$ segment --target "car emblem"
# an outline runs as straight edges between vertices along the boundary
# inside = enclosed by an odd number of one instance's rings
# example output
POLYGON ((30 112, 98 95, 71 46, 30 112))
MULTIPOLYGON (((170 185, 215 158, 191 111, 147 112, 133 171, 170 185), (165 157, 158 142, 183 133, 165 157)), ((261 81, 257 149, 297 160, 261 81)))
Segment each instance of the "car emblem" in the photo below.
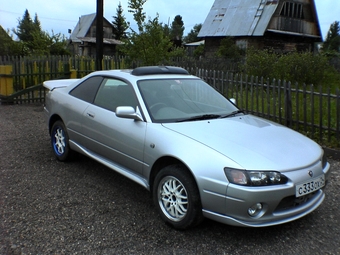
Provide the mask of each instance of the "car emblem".
POLYGON ((308 173, 310 177, 313 177, 313 171, 309 171, 308 173))

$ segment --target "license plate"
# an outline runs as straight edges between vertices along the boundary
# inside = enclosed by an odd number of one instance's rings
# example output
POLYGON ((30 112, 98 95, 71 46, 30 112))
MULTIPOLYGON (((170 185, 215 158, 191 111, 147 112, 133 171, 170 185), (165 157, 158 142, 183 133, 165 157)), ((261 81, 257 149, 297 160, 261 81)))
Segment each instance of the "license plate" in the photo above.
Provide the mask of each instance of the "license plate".
POLYGON ((305 195, 313 192, 325 186, 325 178, 323 174, 322 176, 315 178, 307 182, 300 184, 299 183, 296 187, 296 197, 304 196, 305 195))

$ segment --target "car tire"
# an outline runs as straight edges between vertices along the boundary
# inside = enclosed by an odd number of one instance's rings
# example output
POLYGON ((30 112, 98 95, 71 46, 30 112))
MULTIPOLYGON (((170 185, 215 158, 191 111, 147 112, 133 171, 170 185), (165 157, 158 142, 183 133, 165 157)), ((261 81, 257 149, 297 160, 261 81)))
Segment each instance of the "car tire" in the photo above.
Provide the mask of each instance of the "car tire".
POLYGON ((159 212, 162 219, 176 229, 186 229, 194 226, 200 223, 203 219, 201 202, 197 186, 193 178, 184 166, 180 165, 171 165, 162 169, 156 176, 153 187, 153 199, 157 209, 159 212))
POLYGON ((51 143, 54 154, 59 161, 66 161, 70 159, 73 153, 69 146, 69 137, 65 126, 63 122, 59 120, 54 123, 51 130, 51 143))

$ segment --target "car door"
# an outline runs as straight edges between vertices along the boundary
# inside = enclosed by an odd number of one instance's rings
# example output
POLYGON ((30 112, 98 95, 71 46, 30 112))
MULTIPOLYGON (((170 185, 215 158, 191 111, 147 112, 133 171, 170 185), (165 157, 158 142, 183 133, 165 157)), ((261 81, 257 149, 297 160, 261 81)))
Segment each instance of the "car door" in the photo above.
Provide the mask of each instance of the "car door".
POLYGON ((83 117, 84 112, 88 107, 89 105, 93 103, 96 94, 100 85, 101 85, 103 78, 102 76, 94 76, 87 79, 71 90, 69 93, 71 97, 63 98, 64 102, 60 102, 63 106, 64 110, 62 116, 66 126, 68 130, 69 138, 73 141, 79 145, 84 146, 84 140, 82 127, 83 117))
POLYGON ((138 102, 131 86, 125 82, 117 79, 105 78, 102 83, 94 100, 94 103, 88 106, 84 113, 82 127, 84 136, 87 137, 86 147, 90 150, 99 155, 128 169, 140 174, 142 173, 144 144, 146 126, 145 122, 122 118, 117 117, 115 113, 117 106, 131 106, 136 109, 138 102))

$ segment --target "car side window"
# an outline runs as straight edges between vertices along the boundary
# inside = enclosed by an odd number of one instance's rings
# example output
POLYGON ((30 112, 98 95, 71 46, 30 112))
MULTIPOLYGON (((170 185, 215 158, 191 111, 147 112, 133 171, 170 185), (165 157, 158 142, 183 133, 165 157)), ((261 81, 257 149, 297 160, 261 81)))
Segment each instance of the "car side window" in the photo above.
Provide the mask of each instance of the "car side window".
POLYGON ((94 101, 94 104, 101 107, 115 112, 118 106, 131 106, 135 109, 137 105, 137 101, 133 90, 131 86, 125 82, 117 79, 105 78, 100 87, 94 101))
POLYGON ((94 98, 99 87, 103 79, 103 77, 99 76, 94 76, 96 77, 91 77, 83 82, 71 91, 70 94, 71 95, 87 102, 92 103, 93 103, 94 98))

